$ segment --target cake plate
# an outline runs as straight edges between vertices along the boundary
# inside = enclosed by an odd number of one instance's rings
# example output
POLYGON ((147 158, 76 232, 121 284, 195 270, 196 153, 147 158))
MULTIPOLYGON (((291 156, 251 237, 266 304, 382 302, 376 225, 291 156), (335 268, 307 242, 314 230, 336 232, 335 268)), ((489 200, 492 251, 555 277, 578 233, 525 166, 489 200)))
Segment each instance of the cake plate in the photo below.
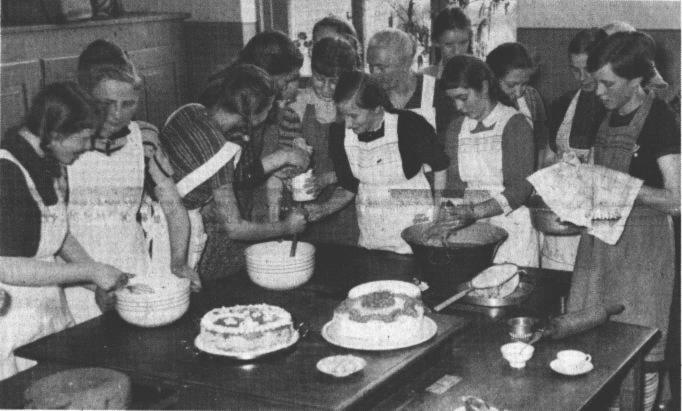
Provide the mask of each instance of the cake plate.
POLYGON ((388 341, 378 342, 365 339, 339 335, 335 332, 332 320, 328 322, 323 326, 321 332, 322 337, 328 342, 334 345, 355 350, 372 351, 383 351, 392 350, 410 347, 420 344, 427 341, 437 334, 438 327, 434 320, 425 316, 424 319, 424 326, 421 333, 408 340, 398 341, 388 341))
POLYGON ((262 350, 243 352, 245 351, 226 351, 218 348, 211 344, 206 342, 202 337, 201 334, 196 337, 194 341, 195 347, 201 351, 209 354, 226 357, 233 359, 244 361, 252 360, 290 348, 301 338, 298 330, 296 330, 291 338, 287 343, 277 346, 262 350))

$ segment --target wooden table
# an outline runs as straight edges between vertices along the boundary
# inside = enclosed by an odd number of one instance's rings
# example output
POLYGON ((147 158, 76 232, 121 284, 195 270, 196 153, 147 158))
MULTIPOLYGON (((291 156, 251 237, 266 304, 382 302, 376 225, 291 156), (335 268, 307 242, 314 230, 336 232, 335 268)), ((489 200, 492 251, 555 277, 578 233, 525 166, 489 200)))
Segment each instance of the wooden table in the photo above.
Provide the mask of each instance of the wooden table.
POLYGON ((130 375, 137 387, 139 408, 160 404, 144 401, 145 397, 160 397, 164 407, 183 408, 267 407, 284 408, 365 408, 375 405, 381 408, 450 409, 461 404, 461 395, 476 395, 496 406, 511 409, 579 409, 599 400, 599 394, 609 383, 618 379, 630 366, 641 364, 642 349, 653 341, 656 331, 646 328, 616 323, 609 323, 589 332, 560 341, 540 341, 534 355, 525 370, 513 371, 499 354, 499 347, 510 340, 505 333, 503 319, 515 315, 532 314, 540 317, 556 313, 560 293, 564 295, 570 273, 529 270, 536 279, 537 292, 521 307, 490 309, 457 304, 446 310, 448 316, 435 316, 440 332, 430 344, 393 352, 354 352, 367 359, 370 364, 361 375, 342 380, 329 379, 315 370, 315 362, 324 356, 349 351, 327 344, 318 333, 349 288, 368 279, 389 278, 397 273, 404 279, 411 277, 414 267, 394 256, 348 247, 318 246, 316 274, 309 283, 294 291, 278 292, 259 289, 242 277, 207 285, 201 294, 193 296, 190 312, 175 324, 155 329, 143 329, 127 325, 114 314, 103 316, 21 348, 18 354, 41 360, 41 365, 0 384, 0 408, 21 406, 17 393, 31 381, 63 367, 98 365, 122 370, 130 375), (192 345, 201 315, 216 305, 250 303, 264 301, 288 308, 296 319, 307 322, 313 333, 298 343, 296 349, 250 364, 244 364, 199 353, 192 345), (585 376, 569 378, 554 373, 547 365, 557 351, 568 347, 581 349, 593 355, 595 370, 585 376), (439 396, 424 389, 446 374, 457 376, 462 380, 439 396), (470 326, 457 333, 469 320, 470 326), (11 402, 6 393, 13 395, 11 402))

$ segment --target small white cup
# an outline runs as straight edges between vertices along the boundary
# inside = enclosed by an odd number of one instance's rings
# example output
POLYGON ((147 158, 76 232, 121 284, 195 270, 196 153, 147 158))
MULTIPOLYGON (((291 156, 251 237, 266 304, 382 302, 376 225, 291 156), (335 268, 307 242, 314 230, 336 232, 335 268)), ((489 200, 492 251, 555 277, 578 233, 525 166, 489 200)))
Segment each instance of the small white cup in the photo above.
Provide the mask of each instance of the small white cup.
POLYGON ((532 356, 534 352, 534 346, 521 342, 514 342, 512 343, 504 344, 500 349, 503 356, 509 363, 510 367, 519 369, 525 367, 526 363, 532 356))
POLYGON ((591 357, 590 355, 577 350, 564 350, 557 353, 557 358, 563 367, 574 369, 573 368, 580 368, 585 362, 591 362, 591 357))
POLYGON ((292 193, 294 201, 310 201, 315 199, 315 196, 307 192, 305 186, 309 179, 312 178, 312 169, 310 169, 306 172, 298 175, 292 178, 291 181, 292 193))

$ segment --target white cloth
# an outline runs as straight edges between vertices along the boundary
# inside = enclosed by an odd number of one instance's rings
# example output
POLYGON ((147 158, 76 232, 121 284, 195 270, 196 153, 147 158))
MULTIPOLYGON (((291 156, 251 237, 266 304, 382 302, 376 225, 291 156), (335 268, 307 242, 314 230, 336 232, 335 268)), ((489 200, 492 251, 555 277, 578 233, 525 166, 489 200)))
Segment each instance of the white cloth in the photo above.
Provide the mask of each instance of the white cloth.
POLYGON ((528 180, 545 202, 558 216, 562 220, 586 227, 588 233, 611 245, 616 244, 621 235, 643 181, 624 173, 603 166, 562 162, 540 170, 529 176, 528 180))
MULTIPOLYGON (((237 144, 226 141, 223 147, 207 161, 187 175, 176 184, 179 195, 183 197, 217 173, 223 167, 234 158, 235 167, 239 161, 241 152, 241 147, 237 144)), ((204 228, 202 216, 199 208, 192 210, 188 210, 188 214, 190 223, 190 235, 188 249, 188 266, 194 269, 198 264, 204 249, 207 239, 207 235, 204 228)), ((167 125, 171 120, 179 111, 186 106, 182 106, 170 115, 166 122, 167 125)))
MULTIPOLYGON (((136 123, 132 122, 129 126, 130 132, 124 147, 108 156, 96 151, 85 152, 74 164, 68 167, 68 175, 70 192, 69 217, 71 232, 91 257, 98 262, 111 265, 122 271, 139 275, 148 275, 152 267, 142 226, 137 222, 137 214, 142 202, 145 171, 144 154, 141 131, 136 123)), ((98 316, 101 312, 94 299, 94 293, 81 287, 67 287, 66 293, 70 308, 77 324, 98 316)))
MULTIPOLYGON (((31 287, 14 286, 1 283, 0 284, 11 296, 11 305, 5 316, 0 316, 0 381, 18 372, 33 366, 36 362, 13 356, 13 351, 17 348, 45 336, 62 330, 74 324, 64 297, 63 289, 59 286, 31 287)), ((54 256, 60 250, 68 230, 66 208, 63 198, 64 187, 55 182, 58 200, 55 205, 45 206, 28 172, 8 151, 0 149, 0 159, 9 160, 17 165, 24 176, 30 193, 37 205, 41 214, 40 239, 35 259, 54 262, 54 256)))
POLYGON ((431 221, 434 206, 429 184, 422 170, 410 179, 405 178, 399 147, 397 128, 398 115, 386 113, 384 119, 384 136, 370 142, 361 142, 352 130, 346 129, 344 144, 351 170, 359 182, 356 204, 358 223, 360 230, 359 245, 367 249, 385 250, 403 254, 412 254, 411 248, 401 237, 402 230, 412 225, 417 221, 431 221))
POLYGON ((464 202, 474 204, 494 198, 504 210, 502 215, 480 220, 489 222, 506 230, 509 235, 507 240, 500 245, 494 257, 494 263, 513 263, 520 266, 538 267, 538 236, 531 223, 530 212, 524 205, 513 211, 502 193, 504 189, 504 181, 502 159, 502 141, 504 129, 510 118, 518 112, 514 109, 498 103, 493 110, 482 122, 488 130, 472 133, 479 121, 467 117, 463 122, 459 136, 458 159, 460 178, 468 184, 464 194, 464 202))

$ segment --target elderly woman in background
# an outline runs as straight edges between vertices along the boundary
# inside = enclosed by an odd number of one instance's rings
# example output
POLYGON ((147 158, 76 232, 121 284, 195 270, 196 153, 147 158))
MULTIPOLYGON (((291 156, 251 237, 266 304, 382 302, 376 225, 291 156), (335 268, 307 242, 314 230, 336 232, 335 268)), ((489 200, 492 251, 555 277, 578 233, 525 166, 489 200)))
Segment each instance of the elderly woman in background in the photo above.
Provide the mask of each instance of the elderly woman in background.
MULTIPOLYGON (((70 227, 74 236, 93 259, 113 265, 126 272, 141 275, 171 273, 191 279, 196 290, 200 285, 197 273, 187 265, 187 248, 189 232, 189 220, 172 178, 173 170, 160 147, 157 128, 147 123, 132 120, 137 110, 142 86, 142 79, 123 50, 112 42, 97 40, 86 47, 79 57, 78 70, 79 84, 105 108, 106 117, 98 136, 93 139, 93 150, 84 154, 68 168, 70 196, 69 215, 70 227), (138 213, 143 214, 142 224, 137 221, 138 213)), ((66 290, 69 305, 78 323, 101 314, 91 292, 80 287, 72 287, 66 290)), ((97 298, 113 301, 113 295, 105 295, 98 289, 97 298)))
POLYGON ((47 335, 60 331, 74 323, 61 286, 69 284, 88 283, 107 291, 125 283, 127 277, 114 266, 93 262, 69 231, 65 200, 66 191, 65 168, 90 148, 90 140, 100 124, 100 117, 93 108, 94 102, 73 83, 54 83, 41 91, 33 100, 24 125, 4 136, 0 153, 0 285, 11 294, 12 302, 5 316, 0 316, 0 381, 36 363, 13 356, 14 349, 47 335), (65 259, 66 264, 54 262, 56 254, 65 259))
POLYGON ((460 55, 449 60, 445 67, 441 81, 445 91, 464 115, 451 123, 446 135, 445 149, 452 162, 448 169, 446 186, 449 191, 459 193, 464 189, 463 199, 453 198, 456 205, 454 215, 466 219, 484 220, 503 228, 509 233, 508 239, 498 248, 494 259, 495 263, 509 262, 521 266, 538 266, 538 236, 531 223, 529 210, 523 205, 533 190, 526 177, 533 173, 533 139, 531 125, 518 110, 502 103, 506 97, 489 67, 482 61, 472 56, 460 55))
MULTIPOLYGON (((586 66, 597 82, 596 93, 608 111, 598 130, 594 146, 594 163, 644 180, 619 240, 615 245, 610 245, 588 234, 583 234, 578 250, 568 303, 569 312, 598 304, 620 303, 626 306, 625 311, 613 319, 659 329, 664 335, 645 357, 645 361, 660 365, 663 360, 675 269, 674 262, 674 243, 671 215, 679 215, 680 199, 680 129, 674 114, 666 103, 643 89, 642 85, 654 75, 654 66, 647 51, 641 48, 641 33, 620 33, 609 36, 590 53, 586 66)), ((646 407, 650 410, 656 397, 658 374, 648 372, 646 376, 645 399, 646 407)))
POLYGON ((515 106, 528 120, 533 128, 535 152, 535 168, 544 160, 544 149, 547 143, 547 119, 544 104, 541 96, 537 90, 528 84, 535 70, 535 66, 525 46, 520 43, 504 43, 493 50, 487 55, 486 62, 498 80, 501 88, 515 106))
MULTIPOLYGON (((303 213, 294 211, 281 222, 269 223, 253 222, 241 212, 239 197, 248 194, 235 188, 264 181, 265 176, 285 166, 305 168, 308 164, 308 156, 299 149, 281 149, 263 157, 244 158, 243 153, 248 152, 253 141, 250 137, 256 128, 264 122, 271 111, 277 92, 273 82, 266 72, 253 65, 239 64, 224 70, 224 76, 210 82, 200 98, 200 104, 194 103, 183 106, 170 115, 161 132, 161 139, 176 172, 175 178, 184 203, 192 217, 192 244, 200 242, 206 226, 207 240, 199 265, 199 273, 204 282, 235 274, 244 268, 243 249, 252 241, 274 238, 299 233, 305 228, 306 222, 303 213)), ((242 203, 248 203, 253 199, 242 199, 242 203)), ((195 247, 200 255, 203 247, 195 247)))
POLYGON ((437 64, 428 67, 423 70, 423 73, 440 79, 444 67, 447 61, 456 55, 467 54, 472 55, 472 41, 473 33, 471 21, 461 8, 455 6, 448 7, 439 12, 433 22, 431 38, 434 46, 439 50, 440 58, 437 64))

